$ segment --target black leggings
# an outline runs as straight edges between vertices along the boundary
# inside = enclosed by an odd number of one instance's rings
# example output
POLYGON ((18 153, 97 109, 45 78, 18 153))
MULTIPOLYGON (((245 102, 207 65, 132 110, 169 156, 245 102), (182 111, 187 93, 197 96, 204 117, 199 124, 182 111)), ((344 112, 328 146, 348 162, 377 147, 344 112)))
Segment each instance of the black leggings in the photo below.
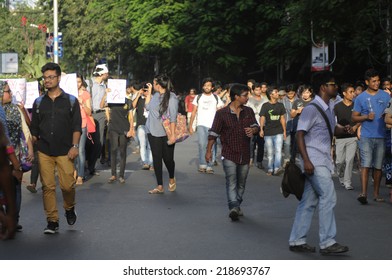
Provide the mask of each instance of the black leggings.
POLYGON ((174 152, 175 144, 171 145, 166 144, 168 140, 167 136, 161 137, 155 137, 148 133, 148 138, 150 145, 153 159, 153 163, 155 175, 157 180, 157 185, 163 185, 162 170, 162 159, 169 173, 169 178, 174 178, 175 168, 174 156, 174 152))

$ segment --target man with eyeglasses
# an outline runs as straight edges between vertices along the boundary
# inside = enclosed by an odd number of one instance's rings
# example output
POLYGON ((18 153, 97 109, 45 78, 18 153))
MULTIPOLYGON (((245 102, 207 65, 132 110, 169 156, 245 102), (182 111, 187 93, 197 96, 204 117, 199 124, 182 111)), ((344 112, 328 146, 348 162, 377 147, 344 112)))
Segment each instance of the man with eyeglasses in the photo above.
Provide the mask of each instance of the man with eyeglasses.
POLYGON ((333 163, 331 155, 332 134, 334 130, 336 135, 344 133, 345 127, 336 124, 334 112, 334 101, 332 100, 337 94, 337 86, 332 73, 328 71, 324 71, 316 74, 313 78, 313 87, 318 93, 312 102, 302 110, 298 123, 296 136, 298 149, 301 156, 300 162, 305 174, 305 181, 304 192, 297 208, 294 221, 289 239, 289 250, 295 252, 315 253, 316 248, 307 244, 307 239, 314 213, 317 207, 319 211, 319 252, 324 255, 348 252, 349 248, 336 242, 336 225, 334 211, 337 199, 333 179, 332 181, 333 163))
POLYGON ((76 222, 75 203, 74 159, 78 156, 79 146, 79 140, 82 132, 81 125, 81 116, 79 103, 76 97, 73 105, 70 96, 61 89, 59 85, 61 78, 61 69, 59 65, 55 63, 46 63, 41 70, 43 75, 42 77, 47 93, 41 97, 36 99, 33 105, 31 128, 31 133, 33 137, 33 142, 36 142, 38 147, 38 159, 42 185, 44 210, 47 217, 47 226, 44 230, 44 234, 54 234, 58 231, 59 225, 59 217, 56 200, 56 184, 55 173, 56 169, 59 178, 59 182, 63 197, 63 206, 65 210, 65 214, 68 224, 72 225, 76 222))
POLYGON ((369 169, 373 169, 373 177, 374 181, 373 198, 374 202, 384 202, 384 198, 379 195, 379 190, 382 174, 382 166, 385 154, 385 122, 383 117, 386 109, 389 103, 390 97, 388 93, 380 89, 380 79, 379 74, 375 69, 370 69, 365 72, 365 81, 368 88, 362 93, 356 97, 352 114, 352 121, 361 123, 361 132, 359 144, 361 159, 361 192, 357 199, 362 204, 367 204, 367 189, 368 185, 369 169))

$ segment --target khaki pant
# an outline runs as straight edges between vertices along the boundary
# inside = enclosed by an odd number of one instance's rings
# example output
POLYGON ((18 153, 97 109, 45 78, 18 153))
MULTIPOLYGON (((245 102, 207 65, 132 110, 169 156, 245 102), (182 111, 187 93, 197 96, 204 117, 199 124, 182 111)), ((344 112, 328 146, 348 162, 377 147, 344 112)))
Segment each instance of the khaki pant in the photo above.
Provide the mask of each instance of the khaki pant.
POLYGON ((38 151, 39 162, 39 166, 42 184, 44 209, 47 217, 47 221, 58 222, 59 220, 58 212, 56 202, 56 189, 55 170, 56 168, 63 197, 63 206, 65 210, 70 210, 75 204, 75 180, 73 176, 74 174, 74 165, 73 161, 69 159, 67 155, 63 156, 49 156, 38 151))

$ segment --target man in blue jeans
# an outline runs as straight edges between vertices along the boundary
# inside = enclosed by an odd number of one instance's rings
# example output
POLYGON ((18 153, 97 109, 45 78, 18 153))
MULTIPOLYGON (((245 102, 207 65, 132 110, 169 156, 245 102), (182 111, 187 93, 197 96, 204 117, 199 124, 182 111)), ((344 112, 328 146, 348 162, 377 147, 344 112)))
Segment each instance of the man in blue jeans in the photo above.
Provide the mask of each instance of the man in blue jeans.
POLYGON ((232 221, 237 221, 243 214, 240 208, 243 198, 247 176, 249 171, 250 155, 250 142, 253 135, 257 134, 259 130, 259 126, 256 120, 253 110, 245 105, 248 100, 249 89, 246 85, 234 84, 230 90, 231 104, 216 112, 212 126, 209 132, 207 150, 205 155, 205 159, 208 163, 212 161, 212 148, 218 137, 220 137, 222 145, 222 150, 223 166, 226 177, 226 189, 229 211, 229 216, 232 221))
POLYGON ((375 69, 370 69, 365 72, 365 81, 368 88, 362 93, 356 97, 352 114, 352 120, 361 124, 361 132, 359 144, 361 163, 361 192, 357 199, 362 204, 368 204, 367 193, 369 170, 373 168, 374 187, 373 192, 373 198, 375 202, 384 202, 384 200, 379 194, 379 190, 382 174, 382 166, 385 154, 385 129, 384 112, 389 103, 390 97, 388 93, 380 89, 380 78, 378 73, 375 69))
POLYGON ((194 133, 193 124, 196 118, 197 123, 196 130, 198 138, 199 154, 199 166, 198 171, 202 173, 213 174, 214 172, 212 167, 214 163, 215 157, 212 162, 205 162, 205 151, 207 146, 208 136, 208 132, 211 127, 216 111, 224 106, 224 104, 220 98, 212 93, 214 80, 209 77, 202 80, 203 88, 203 93, 195 97, 193 101, 194 108, 191 117, 189 125, 189 131, 191 135, 194 133))
MULTIPOLYGON (((308 245, 306 240, 317 205, 319 209, 319 245, 321 254, 330 254, 343 253, 349 250, 347 246, 340 245, 335 241, 336 233, 336 225, 335 221, 334 208, 336 204, 336 194, 332 178, 333 164, 331 153, 331 137, 329 133, 329 128, 326 121, 316 107, 309 105, 304 108, 298 121, 297 134, 297 143, 301 158, 301 162, 306 176, 304 192, 301 200, 297 208, 296 213, 289 240, 289 247, 290 251, 299 252, 315 252, 315 247, 308 245)), ((320 92, 311 103, 315 104, 324 112, 332 130, 335 129, 335 134, 343 133, 348 128, 336 125, 334 111, 334 102, 329 100, 337 95, 337 85, 331 72, 324 71, 315 75, 314 80, 314 89, 320 92)))

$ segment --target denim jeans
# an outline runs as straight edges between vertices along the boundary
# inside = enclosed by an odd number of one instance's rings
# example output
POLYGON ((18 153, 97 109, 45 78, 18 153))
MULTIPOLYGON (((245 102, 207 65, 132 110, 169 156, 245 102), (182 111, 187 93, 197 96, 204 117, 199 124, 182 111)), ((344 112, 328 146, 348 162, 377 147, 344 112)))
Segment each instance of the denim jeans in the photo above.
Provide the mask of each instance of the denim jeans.
POLYGON ((289 242, 290 245, 300 245, 306 243, 307 235, 309 231, 314 213, 317 207, 319 208, 319 243, 321 250, 336 243, 335 239, 336 235, 336 225, 335 221, 334 208, 336 204, 336 194, 330 170, 325 166, 316 166, 314 170, 314 174, 310 176, 306 176, 304 193, 300 202, 297 208, 295 218, 290 237, 289 242))
POLYGON ((385 154, 385 138, 370 138, 362 137, 359 141, 360 154, 361 162, 361 166, 367 168, 373 168, 381 170, 385 154))
POLYGON ((146 132, 145 125, 139 125, 137 129, 137 135, 139 142, 140 152, 140 156, 143 163, 143 164, 152 165, 152 155, 150 146, 149 142, 147 138, 147 134, 146 132))
POLYGON ((264 137, 265 141, 265 145, 267 150, 268 164, 268 172, 270 172, 277 171, 281 166, 282 152, 283 138, 283 134, 278 134, 276 135, 270 136, 266 136, 264 137))
MULTIPOLYGON (((296 133, 294 132, 286 132, 286 138, 284 141, 283 147, 284 151, 284 159, 286 160, 290 160, 293 155, 293 151, 295 148, 295 143, 296 137, 295 139, 296 133)), ((295 159, 295 154, 294 157, 295 159)))
POLYGON ((250 156, 253 161, 257 163, 261 163, 263 162, 264 154, 264 137, 260 137, 259 133, 258 135, 254 135, 251 139, 250 152, 250 156), (256 145, 257 145, 257 149, 256 158, 255 156, 256 145))
POLYGON ((245 189, 246 180, 248 175, 249 169, 249 164, 241 165, 233 162, 227 159, 223 159, 223 168, 225 173, 226 183, 226 191, 228 203, 229 211, 235 207, 240 207, 243 200, 243 196, 245 189))
MULTIPOLYGON (((198 143, 199 149, 199 167, 202 168, 212 167, 213 163, 213 161, 208 163, 206 162, 205 157, 206 150, 208 141, 208 131, 210 128, 203 126, 197 126, 198 143)), ((214 144, 212 151, 213 150, 214 152, 215 149, 215 145, 217 144, 214 144)))
POLYGON ((15 194, 16 202, 15 200, 16 210, 16 216, 17 222, 19 221, 20 211, 21 210, 22 196, 21 185, 22 183, 18 181, 14 176, 13 179, 13 183, 15 187, 15 194))
POLYGON ((85 168, 86 155, 85 148, 87 136, 87 127, 84 128, 82 128, 82 132, 79 143, 79 154, 75 161, 75 167, 77 171, 78 176, 84 178, 85 168))

